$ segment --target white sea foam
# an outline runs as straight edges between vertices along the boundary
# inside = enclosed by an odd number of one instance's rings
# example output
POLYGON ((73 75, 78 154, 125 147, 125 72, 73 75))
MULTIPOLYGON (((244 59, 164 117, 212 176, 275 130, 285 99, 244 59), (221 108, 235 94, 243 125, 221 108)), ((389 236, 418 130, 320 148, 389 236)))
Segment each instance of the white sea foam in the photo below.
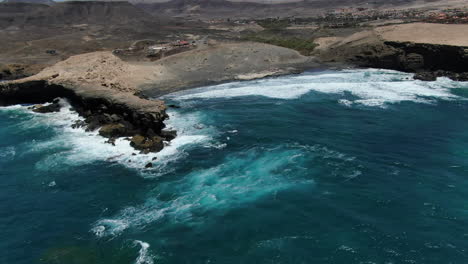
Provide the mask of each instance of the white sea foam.
POLYGON ((139 251, 139 255, 136 260, 135 263, 136 264, 153 264, 154 262, 152 257, 149 252, 149 250, 150 244, 142 241, 136 240, 134 242, 135 245, 139 245, 141 247, 139 251))
POLYGON ((154 191, 156 197, 149 197, 143 205, 128 207, 124 209, 114 217, 97 221, 94 228, 100 230, 97 236, 113 236, 128 228, 141 228, 151 223, 166 220, 181 222, 188 222, 192 224, 202 223, 205 219, 200 218, 196 212, 215 211, 220 212, 241 206, 269 195, 300 185, 313 185, 315 181, 297 176, 307 172, 306 168, 297 165, 307 159, 307 155, 301 155, 305 150, 297 147, 289 149, 273 149, 266 151, 260 148, 256 148, 245 152, 231 154, 219 165, 205 169, 194 171, 185 176, 182 180, 160 184, 154 191), (171 200, 159 200, 156 196, 168 190, 175 198, 171 200), (117 226, 106 224, 110 221, 113 225, 116 221, 122 224, 117 226))
POLYGON ((348 93, 356 97, 356 99, 340 99, 339 102, 347 106, 357 105, 378 106, 406 101, 422 103, 430 103, 432 98, 448 100, 458 98, 450 92, 450 88, 459 88, 461 83, 452 81, 446 78, 440 78, 435 82, 425 82, 413 80, 411 74, 385 70, 347 70, 333 73, 323 73, 305 74, 292 77, 290 76, 253 81, 231 83, 201 88, 173 94, 168 97, 178 100, 219 98, 225 98, 245 96, 262 96, 279 99, 296 99, 312 91, 327 94, 340 94, 344 96, 348 93))
POLYGON ((109 234, 113 235, 117 234, 126 229, 129 225, 128 221, 122 220, 117 220, 107 219, 99 222, 100 223, 91 229, 93 230, 91 230, 96 236, 101 237, 105 235, 105 234, 109 234))
POLYGON ((15 158, 16 152, 15 147, 11 146, 7 146, 9 147, 4 147, 0 148, 0 159, 3 161, 9 161, 15 158))
MULTIPOLYGON (((87 164, 97 161, 116 162, 130 168, 143 169, 148 162, 153 162, 154 166, 151 170, 141 174, 147 177, 154 177, 166 173, 169 168, 168 164, 187 155, 185 149, 191 146, 210 142, 212 129, 197 130, 193 126, 200 123, 196 115, 177 116, 177 113, 170 113, 171 118, 168 123, 170 128, 178 131, 178 136, 172 141, 167 143, 166 147, 160 152, 156 153, 131 155, 138 152, 130 146, 129 141, 124 138, 117 139, 114 146, 104 142, 108 140, 100 136, 97 131, 87 132, 81 128, 75 129, 71 127, 75 121, 84 119, 71 109, 69 105, 65 100, 60 101, 63 106, 60 112, 54 113, 39 114, 31 111, 25 106, 12 106, 2 109, 8 111, 15 111, 32 116, 18 125, 21 132, 40 127, 48 127, 58 132, 52 139, 34 141, 28 143, 29 152, 42 152, 50 150, 55 151, 35 164, 37 170, 66 170, 65 164, 72 166, 87 164)), ((15 153, 10 148, 0 152, 0 155, 10 158, 15 153)))
POLYGON ((350 247, 345 245, 341 245, 338 249, 339 250, 348 252, 352 253, 356 253, 356 250, 350 247))

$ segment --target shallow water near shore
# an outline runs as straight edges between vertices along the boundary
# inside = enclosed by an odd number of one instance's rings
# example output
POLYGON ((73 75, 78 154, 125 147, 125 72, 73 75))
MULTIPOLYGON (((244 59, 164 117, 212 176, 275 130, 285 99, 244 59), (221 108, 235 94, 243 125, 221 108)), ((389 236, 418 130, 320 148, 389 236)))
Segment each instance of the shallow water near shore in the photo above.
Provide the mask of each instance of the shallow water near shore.
POLYGON ((136 263, 140 264, 163 263, 468 263, 468 83, 455 82, 444 78, 428 83, 413 80, 411 74, 371 69, 364 70, 325 71, 199 88, 165 96, 169 104, 181 105, 181 109, 170 109, 168 126, 179 130, 179 136, 159 154, 136 155, 125 140, 120 140, 114 148, 96 134, 69 127, 79 116, 65 106, 60 113, 34 114, 24 106, 0 107, 0 215, 0 263, 136 263), (153 169, 144 169, 144 165, 156 157, 153 169))

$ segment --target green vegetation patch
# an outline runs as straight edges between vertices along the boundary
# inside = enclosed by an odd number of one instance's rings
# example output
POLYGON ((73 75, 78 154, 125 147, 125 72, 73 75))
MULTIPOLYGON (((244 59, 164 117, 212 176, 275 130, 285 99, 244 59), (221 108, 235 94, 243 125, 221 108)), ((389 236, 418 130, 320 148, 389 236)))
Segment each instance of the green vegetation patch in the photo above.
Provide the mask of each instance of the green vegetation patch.
POLYGON ((262 20, 257 20, 256 23, 262 27, 268 30, 282 30, 286 28, 290 25, 288 20, 280 19, 266 19, 262 20))
POLYGON ((267 36, 269 35, 255 34, 251 34, 244 37, 244 40, 265 43, 269 44, 283 47, 296 50, 300 52, 303 55, 307 56, 311 55, 312 51, 319 45, 315 43, 314 44, 313 40, 304 39, 296 37, 288 37, 273 35, 267 36))

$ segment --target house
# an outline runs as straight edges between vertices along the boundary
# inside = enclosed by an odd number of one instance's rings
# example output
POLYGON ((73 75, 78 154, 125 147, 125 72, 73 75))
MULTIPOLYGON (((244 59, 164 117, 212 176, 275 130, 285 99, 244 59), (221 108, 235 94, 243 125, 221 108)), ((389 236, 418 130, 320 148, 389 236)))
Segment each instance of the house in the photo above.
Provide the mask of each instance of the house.
POLYGON ((187 41, 182 41, 178 40, 180 41, 175 42, 174 45, 175 46, 183 47, 184 46, 188 46, 191 44, 187 41))

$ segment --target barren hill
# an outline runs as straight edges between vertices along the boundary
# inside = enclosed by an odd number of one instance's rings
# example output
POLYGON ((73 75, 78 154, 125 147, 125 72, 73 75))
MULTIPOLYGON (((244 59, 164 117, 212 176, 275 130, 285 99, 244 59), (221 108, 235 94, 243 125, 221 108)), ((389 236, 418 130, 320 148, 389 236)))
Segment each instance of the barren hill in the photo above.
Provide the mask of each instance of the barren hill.
POLYGON ((109 2, 87 1, 71 1, 67 2, 58 3, 50 7, 28 15, 26 21, 29 23, 39 24, 43 23, 50 24, 86 24, 90 23, 95 24, 124 24, 144 20, 152 20, 151 16, 142 10, 127 2, 109 2))
POLYGON ((138 21, 155 21, 154 17, 146 13, 142 10, 127 2, 110 2, 88 1, 68 1, 50 5, 34 3, 0 3, 0 28, 4 28, 10 26, 42 26, 80 24, 105 24, 110 25, 134 23, 138 21))

